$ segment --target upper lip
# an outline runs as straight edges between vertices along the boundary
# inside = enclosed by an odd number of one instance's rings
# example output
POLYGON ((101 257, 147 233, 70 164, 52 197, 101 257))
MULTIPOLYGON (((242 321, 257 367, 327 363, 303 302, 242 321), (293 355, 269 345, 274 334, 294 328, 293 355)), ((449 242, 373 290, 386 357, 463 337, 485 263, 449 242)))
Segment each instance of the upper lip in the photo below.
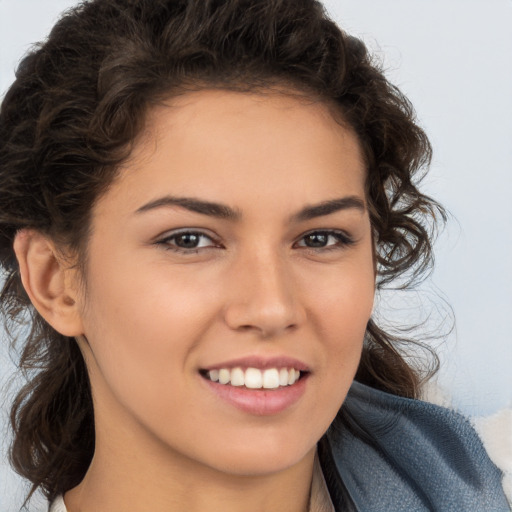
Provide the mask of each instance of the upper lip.
POLYGON ((286 356, 275 356, 271 357, 257 356, 246 356, 214 364, 201 369, 208 371, 211 370, 216 370, 225 368, 230 369, 238 367, 243 368, 255 368, 263 370, 271 368, 293 368, 302 371, 309 371, 308 365, 298 359, 286 356))

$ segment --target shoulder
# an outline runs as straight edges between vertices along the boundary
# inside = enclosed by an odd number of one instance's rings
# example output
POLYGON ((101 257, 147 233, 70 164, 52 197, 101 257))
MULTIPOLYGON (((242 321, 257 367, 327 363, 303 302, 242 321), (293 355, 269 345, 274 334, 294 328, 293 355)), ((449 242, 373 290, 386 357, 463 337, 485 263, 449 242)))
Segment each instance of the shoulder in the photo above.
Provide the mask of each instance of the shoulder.
POLYGON ((472 510, 499 512, 510 510, 501 485, 502 474, 489 458, 477 434, 467 419, 454 411, 422 401, 403 398, 379 391, 355 382, 337 418, 320 444, 319 449, 323 468, 331 491, 337 493, 336 487, 344 486, 343 492, 354 502, 354 510, 403 512, 439 510, 447 511, 472 510))

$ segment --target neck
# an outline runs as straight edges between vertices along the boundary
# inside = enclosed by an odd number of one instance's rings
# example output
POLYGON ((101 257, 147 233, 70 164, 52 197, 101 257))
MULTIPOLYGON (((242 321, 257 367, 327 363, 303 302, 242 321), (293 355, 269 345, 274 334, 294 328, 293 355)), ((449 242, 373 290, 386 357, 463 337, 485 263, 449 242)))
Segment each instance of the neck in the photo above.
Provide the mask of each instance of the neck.
POLYGON ((98 429, 97 434, 95 455, 86 476, 80 484, 64 495, 68 512, 119 512, 129 510, 136 512, 148 510, 148 505, 153 512, 168 512, 186 510, 190 512, 198 512, 206 510, 227 512, 243 510, 247 512, 307 512, 315 454, 314 448, 294 466, 270 474, 248 475, 230 474, 202 465, 170 450, 156 441, 152 443, 141 443, 141 437, 126 439, 122 432, 113 433, 106 429, 98 429))

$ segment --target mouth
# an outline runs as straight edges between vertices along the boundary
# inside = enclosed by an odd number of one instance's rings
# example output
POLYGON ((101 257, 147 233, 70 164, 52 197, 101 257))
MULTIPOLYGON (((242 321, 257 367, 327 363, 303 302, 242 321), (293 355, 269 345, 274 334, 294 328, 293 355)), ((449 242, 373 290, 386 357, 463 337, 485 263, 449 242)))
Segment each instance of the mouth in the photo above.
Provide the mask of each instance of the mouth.
POLYGON ((200 374, 206 379, 219 384, 227 386, 238 387, 255 390, 259 389, 270 390, 275 390, 293 385, 301 379, 305 378, 308 373, 295 368, 279 367, 260 369, 252 367, 245 368, 239 367, 232 368, 222 368, 207 370, 200 370, 200 374))
POLYGON ((225 403, 253 416, 272 416, 281 414, 293 409, 306 393, 312 370, 309 365, 297 359, 283 355, 266 356, 256 355, 249 355, 243 357, 222 362, 200 369, 199 374, 208 389, 225 403))

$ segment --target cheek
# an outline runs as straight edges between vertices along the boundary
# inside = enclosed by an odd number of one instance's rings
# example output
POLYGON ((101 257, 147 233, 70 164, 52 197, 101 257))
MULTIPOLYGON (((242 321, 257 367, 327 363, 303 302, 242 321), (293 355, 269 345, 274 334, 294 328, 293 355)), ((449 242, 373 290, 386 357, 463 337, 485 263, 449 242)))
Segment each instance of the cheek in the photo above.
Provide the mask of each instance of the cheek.
POLYGON ((89 285, 91 292, 88 298, 88 304, 93 306, 94 310, 90 312, 88 325, 92 328, 98 327, 99 334, 107 333, 126 336, 128 340, 138 341, 148 350, 154 343, 157 347, 163 337, 170 341, 173 332, 199 331, 201 323, 193 320, 209 315, 211 299, 205 291, 204 280, 199 276, 195 276, 191 279, 190 273, 170 270, 163 265, 134 262, 124 267, 103 266, 89 285), (141 333, 147 332, 147 336, 142 336, 141 333))
POLYGON ((165 393, 167 404, 179 399, 181 388, 187 384, 183 377, 191 363, 190 355, 215 316, 212 309, 214 305, 213 299, 209 294, 201 293, 195 282, 179 282, 179 278, 165 278, 165 273, 153 272, 147 266, 144 272, 137 272, 127 279, 123 268, 105 267, 88 285, 87 309, 84 318, 84 333, 89 342, 88 366, 94 374, 90 380, 102 388, 105 395, 111 392, 125 405, 129 402, 136 407, 146 408, 160 399, 165 393))
POLYGON ((314 302, 320 328, 329 326, 332 335, 336 336, 336 332, 342 338, 352 339, 361 337, 357 335, 363 333, 372 312, 375 290, 372 256, 368 256, 361 260, 356 259, 342 268, 339 272, 328 272, 324 274, 316 273, 316 292, 309 288, 309 292, 314 302))
POLYGON ((326 282, 316 302, 316 324, 314 328, 322 337, 327 347, 326 353, 326 365, 329 369, 326 376, 335 385, 336 381, 342 382, 351 381, 358 367, 367 325, 372 313, 374 298, 374 279, 373 268, 370 257, 366 266, 355 265, 337 278, 326 282))

